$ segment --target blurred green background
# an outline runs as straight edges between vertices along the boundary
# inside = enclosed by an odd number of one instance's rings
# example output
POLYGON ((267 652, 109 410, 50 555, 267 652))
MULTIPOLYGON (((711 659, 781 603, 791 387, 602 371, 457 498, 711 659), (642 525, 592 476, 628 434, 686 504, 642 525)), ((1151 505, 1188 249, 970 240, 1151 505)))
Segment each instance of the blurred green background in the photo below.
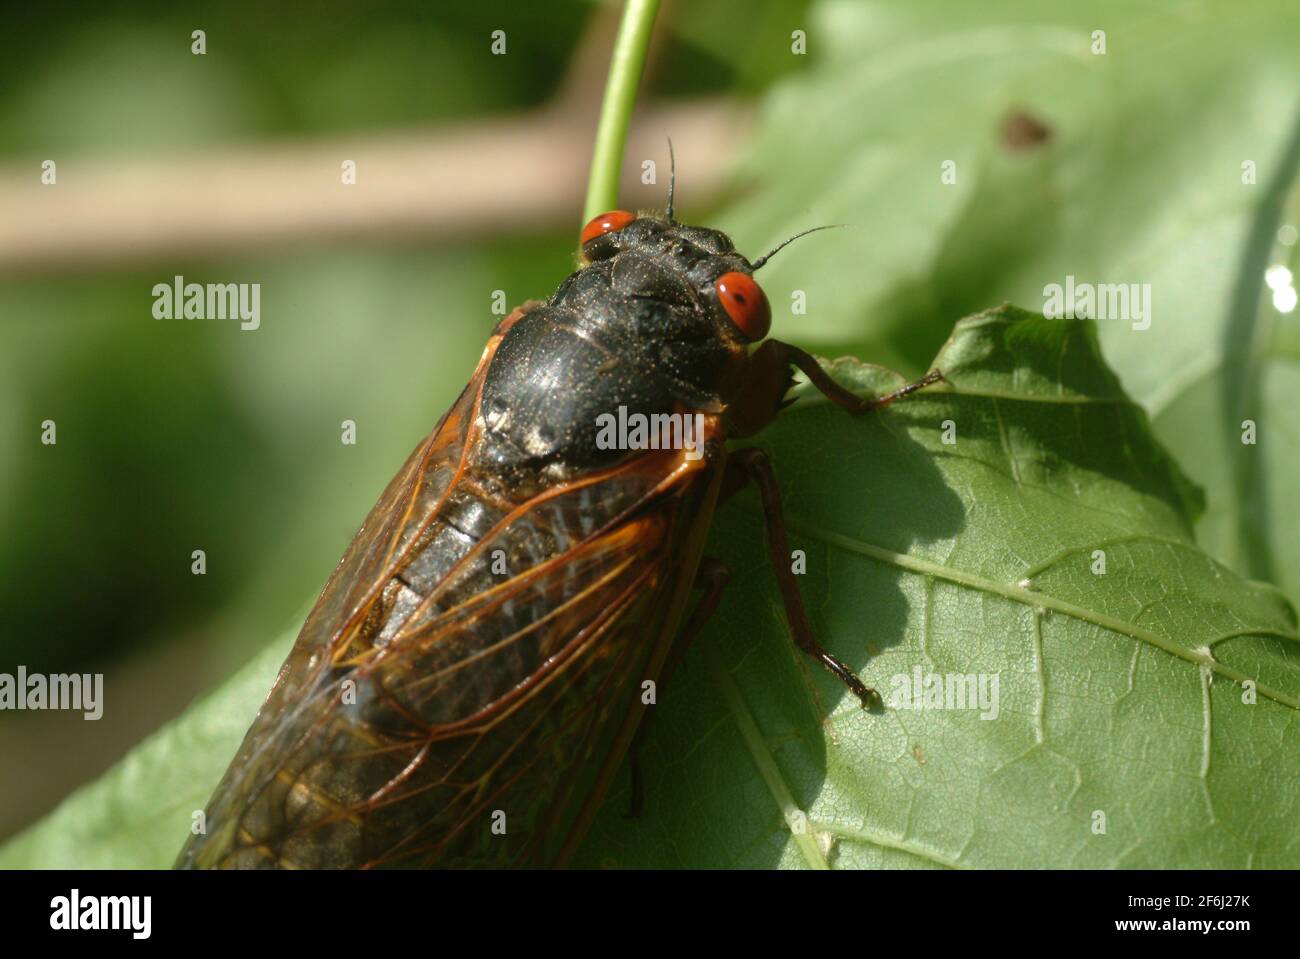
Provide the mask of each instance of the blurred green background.
MULTIPOLYGON (((463 385, 493 324, 492 291, 504 290, 510 303, 548 296, 572 265, 581 194, 616 6, 482 2, 473 4, 321 3, 307 10, 212 2, 188 12, 169 4, 108 4, 97 10, 7 5, 0 18, 0 337, 0 670, 104 672, 107 706, 99 723, 60 713, 0 713, 0 839, 40 816, 300 619, 385 483, 463 385), (206 212, 179 241, 117 247, 136 208, 130 201, 75 249, 33 254, 25 230, 61 236, 41 212, 42 195, 115 170, 145 198, 151 171, 194 169, 199 196, 207 163, 255 182, 283 147, 321 150, 337 183, 338 144, 471 143, 482 127, 515 144, 499 186, 504 205, 468 228, 433 205, 402 221, 367 222, 367 161, 359 161, 355 226, 320 223, 309 206, 271 232, 245 220, 205 243, 206 212), (262 328, 242 333, 234 323, 153 320, 151 287, 179 273, 193 282, 260 282, 262 328), (572 155, 538 190, 511 200, 514 176, 572 155), (59 186, 39 187, 40 163, 58 161, 59 186), (207 551, 207 575, 191 575, 191 550, 207 551), (39 443, 44 419, 57 421, 58 445, 39 443), (341 421, 358 423, 357 445, 340 443, 341 421), (506 31, 507 55, 490 53, 492 31, 506 31), (192 30, 206 31, 207 54, 191 54, 192 30)), ((764 271, 777 335, 828 355, 851 353, 913 374, 924 369, 957 317, 1006 301, 1041 310, 1044 284, 1077 279, 1153 284, 1152 329, 1102 324, 1107 357, 1153 417, 1159 435, 1209 495, 1200 542, 1227 565, 1300 595, 1300 522, 1291 506, 1300 451, 1300 324, 1263 279, 1268 265, 1296 267, 1296 179, 1300 156, 1300 13, 1293 3, 761 2, 705 0, 664 5, 642 95, 642 115, 657 117, 627 156, 629 178, 673 135, 679 160, 679 217, 724 228, 752 256, 809 225, 846 222, 850 228, 799 241, 764 271), (1242 416, 1261 422, 1260 457, 1235 467, 1242 416), (807 315, 790 312, 793 291, 807 293, 807 315), (792 52, 792 32, 804 31, 807 54, 792 52), (940 182, 946 161, 955 162, 956 183, 940 182)), ((410 183, 455 183, 464 166, 403 170, 410 183)), ((660 203, 665 177, 625 205, 660 203)))

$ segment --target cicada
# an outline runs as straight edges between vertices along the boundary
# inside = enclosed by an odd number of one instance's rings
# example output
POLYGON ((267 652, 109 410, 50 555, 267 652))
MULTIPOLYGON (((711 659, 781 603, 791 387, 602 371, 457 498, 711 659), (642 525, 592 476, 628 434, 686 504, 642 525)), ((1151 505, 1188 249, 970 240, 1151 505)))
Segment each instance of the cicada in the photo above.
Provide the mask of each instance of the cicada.
POLYGON ((717 502, 753 482, 760 493, 777 581, 794 642, 843 681, 866 707, 879 698, 814 638, 791 571, 778 487, 768 458, 756 447, 728 452, 727 442, 757 433, 783 406, 797 370, 831 400, 853 413, 874 409, 937 379, 937 373, 880 398, 862 399, 833 382, 809 353, 767 337, 771 307, 753 275, 772 254, 749 262, 722 231, 675 222, 671 194, 664 217, 615 210, 593 219, 581 233, 582 263, 545 302, 530 301, 499 322, 463 392, 389 484, 328 581, 256 719, 206 809, 203 834, 191 836, 177 863, 183 867, 286 868, 553 865, 569 862, 647 716, 642 690, 664 680, 718 602, 729 573, 719 561, 702 556, 706 534, 717 502), (611 443, 600 431, 616 415, 623 422, 699 424, 676 442, 611 443))

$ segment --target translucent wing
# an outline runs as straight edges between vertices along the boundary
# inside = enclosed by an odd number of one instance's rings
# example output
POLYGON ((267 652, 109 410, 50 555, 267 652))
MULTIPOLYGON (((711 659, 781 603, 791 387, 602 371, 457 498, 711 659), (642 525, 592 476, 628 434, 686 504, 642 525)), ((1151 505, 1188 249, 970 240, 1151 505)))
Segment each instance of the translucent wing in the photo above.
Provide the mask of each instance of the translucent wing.
POLYGON ((208 835, 190 840, 179 866, 303 867, 541 862, 552 860, 591 788, 593 760, 607 755, 639 704, 640 683, 652 675, 680 609, 681 583, 694 566, 682 543, 708 503, 711 460, 687 461, 677 452, 647 454, 599 475, 556 487, 517 505, 479 488, 466 469, 478 392, 495 340, 466 391, 390 484, 334 573, 207 811, 208 835), (484 527, 469 537, 451 519, 467 502, 484 527), (429 556, 439 575, 425 583, 421 567, 429 556))

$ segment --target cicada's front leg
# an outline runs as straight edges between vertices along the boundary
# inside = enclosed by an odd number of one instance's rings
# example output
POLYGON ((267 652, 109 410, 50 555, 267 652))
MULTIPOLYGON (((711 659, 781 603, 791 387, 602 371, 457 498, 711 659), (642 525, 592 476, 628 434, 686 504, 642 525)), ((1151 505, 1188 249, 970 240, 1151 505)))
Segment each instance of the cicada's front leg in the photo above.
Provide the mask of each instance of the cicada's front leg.
MULTIPOLYGON (((884 407, 944 378, 941 372, 934 369, 920 379, 879 397, 860 397, 836 383, 810 354, 789 344, 769 339, 750 358, 747 372, 749 388, 727 411, 727 420, 734 436, 751 436, 773 419, 786 402, 785 395, 791 382, 790 367, 797 368, 806 375, 813 386, 834 403, 855 415, 884 407)), ((863 683, 850 668, 817 642, 807 617, 794 573, 789 566, 789 549, 782 504, 775 473, 765 452, 755 448, 745 448, 730 454, 721 494, 724 499, 752 481, 758 488, 765 518, 770 555, 793 639, 797 647, 820 662, 857 696, 865 709, 878 709, 882 703, 877 692, 863 683)))
POLYGON ((921 389, 944 380, 943 373, 937 369, 929 371, 926 375, 891 392, 877 397, 861 397, 835 382, 811 354, 790 344, 775 340, 766 340, 749 358, 746 368, 747 388, 741 396, 728 407, 726 418, 729 435, 740 438, 754 435, 774 419, 782 407, 787 405, 786 394, 792 384, 791 367, 798 369, 808 378, 811 384, 829 400, 847 411, 856 415, 884 407, 921 389))

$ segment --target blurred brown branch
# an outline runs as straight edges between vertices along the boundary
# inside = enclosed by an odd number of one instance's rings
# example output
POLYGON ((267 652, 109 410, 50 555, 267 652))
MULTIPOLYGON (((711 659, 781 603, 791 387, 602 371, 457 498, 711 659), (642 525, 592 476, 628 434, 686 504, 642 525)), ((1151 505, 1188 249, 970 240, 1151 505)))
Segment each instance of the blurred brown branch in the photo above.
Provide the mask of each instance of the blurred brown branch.
MULTIPOLYGON (((57 185, 42 185, 40 160, 0 170, 0 269, 54 268, 243 249, 253 246, 350 238, 469 237, 552 226, 580 215, 593 123, 584 110, 548 109, 529 115, 445 128, 431 133, 242 148, 203 157, 172 157, 110 165, 57 158, 57 185), (356 185, 342 184, 343 161, 356 162, 356 185)), ((673 136, 689 176, 683 178, 693 202, 717 188, 727 161, 747 125, 747 113, 731 104, 714 101, 643 110, 629 141, 625 203, 630 206, 662 206, 667 170, 654 188, 642 187, 636 175, 642 158, 666 164, 665 136, 673 136)))
MULTIPOLYGON (((353 240, 466 239, 570 224, 577 231, 605 71, 618 21, 617 7, 595 8, 550 104, 532 113, 436 129, 341 140, 251 145, 203 155, 177 155, 123 162, 84 157, 41 156, 0 168, 0 271, 62 269, 283 245, 353 240), (48 158, 57 163, 57 184, 41 184, 41 163, 48 158), (355 185, 343 183, 343 162, 355 161, 355 185)), ((735 145, 749 128, 748 110, 731 102, 715 100, 641 109, 629 139, 621 202, 630 208, 662 207, 666 193, 667 136, 676 140, 687 204, 709 197, 721 183, 735 145), (640 162, 655 158, 665 175, 652 187, 639 183, 640 162)), ((663 51, 664 35, 657 32, 650 52, 650 71, 663 51)))

